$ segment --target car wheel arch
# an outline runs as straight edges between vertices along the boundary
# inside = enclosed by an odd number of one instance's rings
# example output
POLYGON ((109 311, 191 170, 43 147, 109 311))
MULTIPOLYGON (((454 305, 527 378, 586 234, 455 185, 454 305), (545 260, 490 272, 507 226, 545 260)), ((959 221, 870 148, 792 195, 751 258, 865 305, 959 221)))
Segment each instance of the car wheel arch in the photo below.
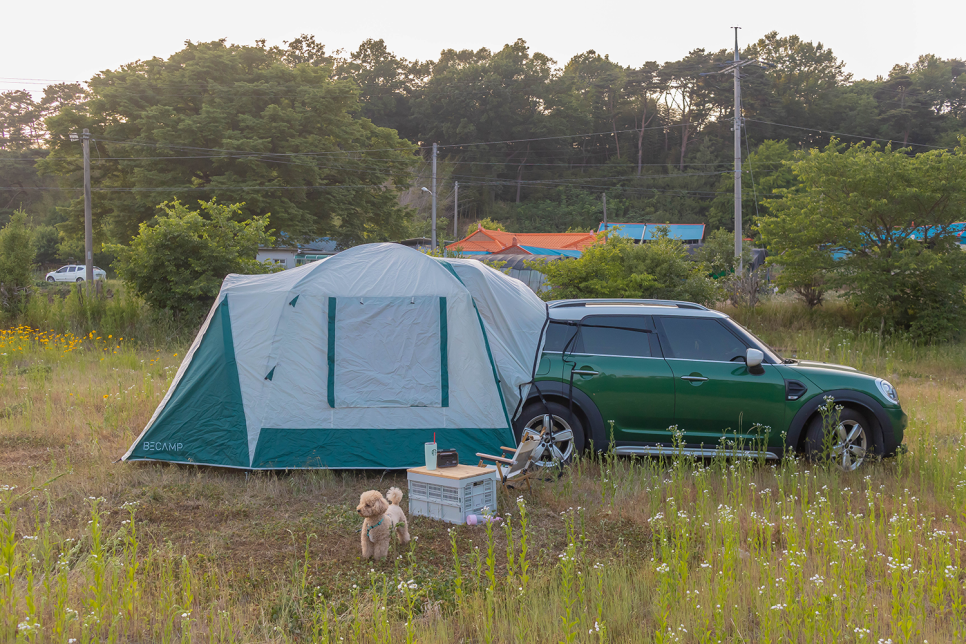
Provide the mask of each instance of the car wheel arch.
POLYGON ((853 390, 832 390, 819 393, 804 404, 795 415, 789 425, 784 448, 799 453, 803 450, 806 429, 813 419, 821 413, 817 409, 823 404, 826 397, 831 396, 836 403, 852 409, 863 415, 867 419, 874 438, 878 440, 880 448, 886 454, 895 449, 896 445, 891 429, 891 425, 878 402, 869 395, 853 390))
MULTIPOLYGON (((592 444, 595 450, 601 450, 606 449, 608 438, 603 419, 596 405, 588 395, 574 387, 573 392, 573 412, 577 415, 587 434, 585 438, 588 446, 592 444)), ((548 402, 552 401, 565 405, 569 405, 569 384, 553 381, 539 381, 531 387, 525 404, 540 400, 540 393, 548 402)))

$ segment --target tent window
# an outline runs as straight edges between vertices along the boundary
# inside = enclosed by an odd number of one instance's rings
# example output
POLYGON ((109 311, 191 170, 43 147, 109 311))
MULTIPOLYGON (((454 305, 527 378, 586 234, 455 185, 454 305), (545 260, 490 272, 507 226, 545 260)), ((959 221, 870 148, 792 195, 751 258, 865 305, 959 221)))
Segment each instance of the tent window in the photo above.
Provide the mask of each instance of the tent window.
POLYGON ((328 398, 330 407, 447 407, 449 394, 447 364, 446 299, 434 296, 412 297, 352 298, 328 298, 328 398))

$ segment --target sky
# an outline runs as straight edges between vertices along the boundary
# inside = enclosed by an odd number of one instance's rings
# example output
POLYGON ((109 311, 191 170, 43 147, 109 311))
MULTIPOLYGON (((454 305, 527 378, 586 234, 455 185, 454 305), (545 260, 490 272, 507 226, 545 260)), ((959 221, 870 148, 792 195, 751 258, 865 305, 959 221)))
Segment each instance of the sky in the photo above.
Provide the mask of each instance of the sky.
POLYGON ((892 0, 814 0, 810 2, 698 0, 654 3, 605 0, 591 2, 496 0, 469 3, 435 0, 408 2, 373 0, 350 2, 278 0, 271 2, 244 0, 168 0, 156 3, 94 0, 84 3, 49 0, 43 3, 15 2, 5 8, 5 34, 0 43, 0 90, 27 89, 37 92, 51 82, 85 80, 103 69, 115 69, 134 60, 170 56, 188 40, 198 42, 225 38, 229 43, 252 44, 259 38, 278 45, 303 33, 312 34, 331 51, 353 51, 365 38, 384 39, 390 51, 409 60, 435 59, 442 49, 496 49, 519 38, 563 65, 572 55, 592 49, 623 65, 638 66, 651 59, 660 62, 679 59, 695 48, 714 50, 733 47, 732 26, 740 25, 739 44, 743 46, 773 30, 782 35, 794 34, 832 49, 856 79, 886 75, 895 63, 914 62, 920 54, 931 53, 944 58, 966 58, 963 26, 966 21, 966 0, 938 0, 923 4, 892 0))

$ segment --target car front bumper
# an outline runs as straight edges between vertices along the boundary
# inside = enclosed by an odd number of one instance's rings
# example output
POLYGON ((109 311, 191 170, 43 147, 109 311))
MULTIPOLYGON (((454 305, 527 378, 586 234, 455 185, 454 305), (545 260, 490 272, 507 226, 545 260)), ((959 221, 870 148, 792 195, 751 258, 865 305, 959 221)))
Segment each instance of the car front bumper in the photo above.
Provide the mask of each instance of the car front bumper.
POLYGON ((908 425, 908 415, 899 407, 883 407, 882 412, 891 427, 882 427, 885 446, 885 455, 890 456, 895 455, 899 449, 903 441, 905 431, 908 425))

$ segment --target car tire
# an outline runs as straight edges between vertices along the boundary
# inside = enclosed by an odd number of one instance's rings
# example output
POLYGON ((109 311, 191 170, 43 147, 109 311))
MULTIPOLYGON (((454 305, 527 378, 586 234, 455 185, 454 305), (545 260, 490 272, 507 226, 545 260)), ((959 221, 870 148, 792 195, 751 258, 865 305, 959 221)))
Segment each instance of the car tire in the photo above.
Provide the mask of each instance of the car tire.
MULTIPOLYGON (((526 405, 514 425, 514 432, 518 445, 523 438, 524 434, 534 436, 538 435, 543 426, 544 415, 548 413, 551 415, 554 432, 563 432, 570 431, 572 438, 567 439, 555 440, 553 446, 556 461, 565 463, 571 461, 574 455, 583 451, 585 447, 585 433, 581 422, 576 413, 572 415, 567 407, 555 402, 548 402, 546 408, 541 401, 533 401, 526 405)), ((543 467, 555 465, 554 460, 546 459, 537 462, 543 467)))
POLYGON ((55 281, 53 277, 49 276, 47 278, 46 276, 46 281, 52 283, 55 281))
POLYGON ((830 460, 842 471, 854 471, 872 458, 881 457, 884 450, 874 427, 865 415, 854 409, 845 407, 840 411, 838 426, 834 429, 836 434, 827 446, 824 442, 824 418, 818 413, 809 424, 805 434, 804 451, 809 460, 820 462, 830 460))
POLYGON ((83 282, 84 280, 84 278, 80 277, 76 279, 75 282, 83 282))

